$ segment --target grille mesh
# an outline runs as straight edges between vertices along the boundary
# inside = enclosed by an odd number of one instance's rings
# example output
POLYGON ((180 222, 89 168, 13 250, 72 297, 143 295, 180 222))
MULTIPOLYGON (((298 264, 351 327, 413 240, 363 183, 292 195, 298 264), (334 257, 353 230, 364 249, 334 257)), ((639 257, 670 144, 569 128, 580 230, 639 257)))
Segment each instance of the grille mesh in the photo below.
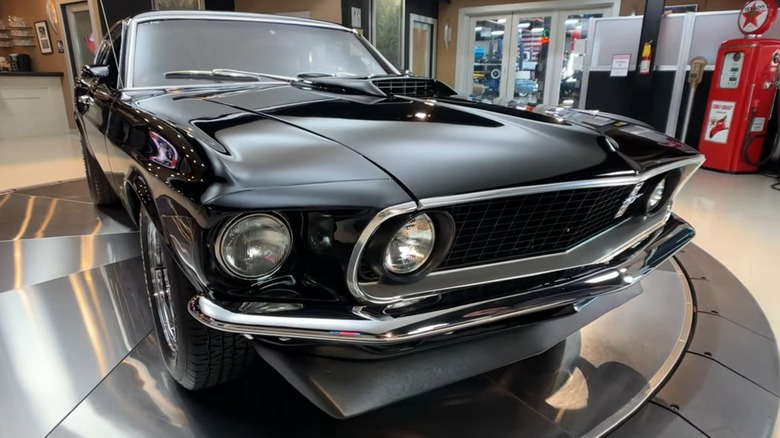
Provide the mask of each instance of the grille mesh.
POLYGON ((435 96, 434 81, 430 79, 419 78, 403 78, 401 79, 392 79, 376 80, 372 82, 384 93, 390 95, 398 95, 416 97, 430 97, 435 96))
POLYGON ((564 251, 603 231, 616 223, 615 215, 634 186, 591 188, 558 191, 525 195, 457 205, 443 208, 452 215, 456 225, 456 234, 452 248, 438 270, 450 269, 529 257, 564 251))

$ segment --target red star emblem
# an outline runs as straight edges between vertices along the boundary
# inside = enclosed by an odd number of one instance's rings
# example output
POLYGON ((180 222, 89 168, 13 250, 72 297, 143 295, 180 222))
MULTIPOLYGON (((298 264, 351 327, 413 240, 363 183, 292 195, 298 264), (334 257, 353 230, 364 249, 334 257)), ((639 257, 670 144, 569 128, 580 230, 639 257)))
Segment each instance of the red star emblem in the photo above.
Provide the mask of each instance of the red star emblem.
POLYGON ((759 11, 753 4, 749 9, 745 11, 741 14, 745 19, 743 24, 743 28, 751 24, 758 27, 757 18, 765 11, 759 11))

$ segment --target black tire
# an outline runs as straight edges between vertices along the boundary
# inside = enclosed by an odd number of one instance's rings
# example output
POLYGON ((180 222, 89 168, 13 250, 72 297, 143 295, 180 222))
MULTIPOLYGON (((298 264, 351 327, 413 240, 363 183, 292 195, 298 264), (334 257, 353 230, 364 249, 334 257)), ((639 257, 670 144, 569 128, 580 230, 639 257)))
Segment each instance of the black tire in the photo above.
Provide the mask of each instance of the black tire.
POLYGON ((85 172, 91 198, 94 204, 98 206, 105 206, 118 204, 119 199, 111 187, 106 176, 95 159, 87 149, 83 137, 80 137, 83 159, 85 168, 85 172))
POLYGON ((210 329, 193 318, 187 310, 188 302, 196 293, 195 289, 179 268, 166 247, 162 245, 161 257, 163 265, 167 271, 167 279, 170 295, 171 312, 174 319, 176 350, 170 346, 163 331, 158 301, 153 295, 154 291, 152 283, 156 270, 152 266, 151 255, 149 251, 151 244, 147 233, 151 232, 158 233, 146 212, 142 210, 139 218, 141 241, 141 251, 147 290, 152 311, 154 326, 164 363, 172 377, 183 387, 190 390, 197 390, 228 382, 241 376, 254 362, 256 355, 247 339, 240 335, 210 329))

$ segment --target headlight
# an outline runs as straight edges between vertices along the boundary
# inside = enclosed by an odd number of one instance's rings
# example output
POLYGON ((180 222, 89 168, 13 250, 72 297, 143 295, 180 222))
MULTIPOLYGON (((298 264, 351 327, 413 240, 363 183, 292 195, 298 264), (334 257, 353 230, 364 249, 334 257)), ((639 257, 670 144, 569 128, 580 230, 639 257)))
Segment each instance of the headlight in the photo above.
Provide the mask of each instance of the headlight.
POLYGON ((422 214, 414 217, 402 226, 390 240, 384 252, 383 263, 384 268, 391 273, 400 275, 412 273, 422 267, 428 260, 434 250, 435 232, 433 222, 427 214, 422 214))
POLYGON ((647 205, 646 212, 652 212, 658 207, 664 196, 665 188, 665 179, 659 182, 654 188, 650 194, 647 201, 647 205))
POLYGON ((240 278, 251 279, 257 279, 271 274, 280 267, 290 253, 292 242, 291 234, 287 225, 279 219, 273 216, 264 214, 253 214, 239 219, 229 224, 220 234, 218 238, 216 251, 220 265, 230 274, 240 278))

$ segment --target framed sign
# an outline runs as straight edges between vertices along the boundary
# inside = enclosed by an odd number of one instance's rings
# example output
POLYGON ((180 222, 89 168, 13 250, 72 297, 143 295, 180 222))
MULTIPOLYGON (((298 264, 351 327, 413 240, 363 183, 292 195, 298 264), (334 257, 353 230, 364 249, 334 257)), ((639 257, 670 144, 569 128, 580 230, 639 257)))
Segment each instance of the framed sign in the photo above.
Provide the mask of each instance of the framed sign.
POLYGON ((41 53, 45 54, 49 54, 53 53, 52 45, 48 30, 47 21, 39 21, 34 23, 36 34, 38 40, 41 53))
POLYGON ((630 54, 614 54, 613 57, 612 64, 610 72, 610 77, 624 77, 628 76, 629 69, 631 56, 630 54))
POLYGON ((153 0, 153 6, 154 10, 204 10, 204 0, 153 0))

